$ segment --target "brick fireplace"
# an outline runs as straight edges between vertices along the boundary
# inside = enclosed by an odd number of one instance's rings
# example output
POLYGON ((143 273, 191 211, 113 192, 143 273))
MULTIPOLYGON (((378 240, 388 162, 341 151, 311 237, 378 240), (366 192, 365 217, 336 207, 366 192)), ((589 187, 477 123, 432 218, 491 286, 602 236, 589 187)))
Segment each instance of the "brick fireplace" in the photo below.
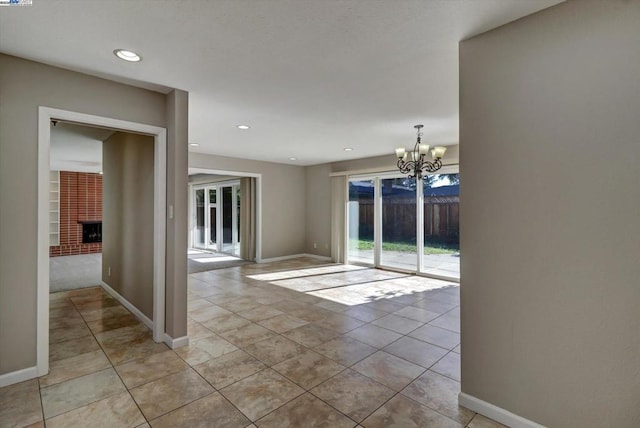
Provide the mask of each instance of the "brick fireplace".
POLYGON ((50 246, 50 257, 97 253, 101 253, 102 248, 101 239, 102 205, 102 178, 101 174, 64 171, 60 171, 59 180, 59 210, 60 214, 59 227, 59 245, 50 246), (84 229, 84 241, 83 238, 83 227, 84 229))

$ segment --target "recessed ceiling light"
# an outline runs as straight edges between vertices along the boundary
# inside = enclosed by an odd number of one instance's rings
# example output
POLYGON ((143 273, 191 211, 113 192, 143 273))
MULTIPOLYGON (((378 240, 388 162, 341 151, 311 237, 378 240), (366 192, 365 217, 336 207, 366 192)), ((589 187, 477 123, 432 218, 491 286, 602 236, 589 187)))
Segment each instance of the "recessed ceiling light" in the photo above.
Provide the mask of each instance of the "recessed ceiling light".
POLYGON ((198 147, 199 145, 199 143, 189 143, 190 146, 194 147, 198 147))
POLYGON ((103 175, 103 171, 99 171, 98 174, 103 175))
POLYGON ((294 161, 298 159, 295 157, 290 157, 289 160, 294 161))
POLYGON ((348 152, 353 151, 353 148, 344 148, 344 151, 348 152))
POLYGON ((250 126, 248 125, 237 125, 237 128, 242 130, 246 130, 250 129, 250 126))
POLYGON ((117 57, 123 60, 131 62, 138 62, 142 60, 141 56, 136 53, 135 52, 123 49, 117 49, 112 52, 117 56, 117 57))

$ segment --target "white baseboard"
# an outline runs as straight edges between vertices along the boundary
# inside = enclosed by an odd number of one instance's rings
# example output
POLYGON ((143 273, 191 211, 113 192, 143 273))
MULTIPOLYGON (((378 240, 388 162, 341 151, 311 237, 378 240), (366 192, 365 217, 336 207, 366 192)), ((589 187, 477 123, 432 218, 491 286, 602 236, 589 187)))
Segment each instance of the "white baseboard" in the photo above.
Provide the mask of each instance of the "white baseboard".
POLYGON ((153 330, 153 322, 143 313, 126 299, 108 285, 103 281, 101 281, 101 285, 104 290, 113 297, 117 300, 144 324, 150 329, 153 330))
MULTIPOLYGON (((153 321, 150 319, 137 308, 107 284, 102 281, 101 284, 102 288, 109 294, 117 300, 144 324, 153 331, 153 321)), ((164 336, 164 341, 171 349, 175 349, 184 346, 188 345, 189 341, 188 336, 179 337, 174 339, 165 333, 164 336)))
POLYGON ((188 336, 183 336, 175 339, 166 334, 165 334, 164 338, 165 342, 171 349, 175 349, 181 347, 186 346, 189 344, 189 340, 188 336))
POLYGON ((296 254, 284 256, 262 259, 257 262, 258 263, 268 263, 280 261, 287 260, 304 257, 306 255, 303 253, 299 254, 296 254))
POLYGON ((258 260, 257 263, 269 263, 273 262, 293 259, 305 257, 318 259, 321 260, 331 262, 331 257, 321 256, 313 254, 304 253, 295 254, 291 255, 276 257, 258 260))
POLYGON ((316 259, 324 261, 332 262, 332 258, 328 256, 322 256, 314 254, 308 253, 304 253, 302 256, 316 259))
POLYGON ((14 384, 22 382, 28 380, 33 379, 38 377, 38 370, 37 366, 32 366, 34 367, 30 367, 0 375, 0 387, 8 386, 14 384))
POLYGON ((529 420, 489 403, 468 394, 461 392, 458 397, 458 403, 462 406, 474 411, 480 414, 512 428, 544 428, 544 426, 529 420))

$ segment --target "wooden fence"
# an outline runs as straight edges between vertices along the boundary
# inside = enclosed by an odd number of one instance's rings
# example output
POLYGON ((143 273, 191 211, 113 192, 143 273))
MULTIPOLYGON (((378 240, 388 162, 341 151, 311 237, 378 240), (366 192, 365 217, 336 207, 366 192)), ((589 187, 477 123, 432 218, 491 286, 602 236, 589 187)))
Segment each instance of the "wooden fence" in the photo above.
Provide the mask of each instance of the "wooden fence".
MULTIPOLYGON (((458 198, 441 198, 434 203, 427 198, 424 204, 424 241, 445 244, 457 244, 459 240, 459 203, 458 198)), ((390 198, 384 200, 382 206, 382 230, 384 242, 407 243, 415 243, 416 229, 416 206, 415 201, 404 198, 390 198)), ((359 200, 359 239, 368 240, 373 240, 374 210, 373 200, 359 200)))

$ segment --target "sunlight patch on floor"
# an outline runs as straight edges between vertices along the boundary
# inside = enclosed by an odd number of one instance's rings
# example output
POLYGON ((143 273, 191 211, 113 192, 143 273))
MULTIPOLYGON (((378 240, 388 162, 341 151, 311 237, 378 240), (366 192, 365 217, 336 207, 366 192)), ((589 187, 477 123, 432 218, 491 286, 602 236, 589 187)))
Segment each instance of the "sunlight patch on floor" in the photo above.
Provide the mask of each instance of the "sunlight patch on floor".
POLYGON ((236 257, 230 256, 217 256, 215 257, 191 258, 192 261, 200 263, 212 263, 230 261, 235 261, 240 260, 242 259, 236 257))
POLYGON ((263 281, 274 281, 291 278, 319 275, 331 273, 346 272, 351 271, 368 269, 365 267, 350 265, 332 265, 302 269, 291 270, 287 271, 267 273, 252 275, 248 275, 247 278, 263 281))

